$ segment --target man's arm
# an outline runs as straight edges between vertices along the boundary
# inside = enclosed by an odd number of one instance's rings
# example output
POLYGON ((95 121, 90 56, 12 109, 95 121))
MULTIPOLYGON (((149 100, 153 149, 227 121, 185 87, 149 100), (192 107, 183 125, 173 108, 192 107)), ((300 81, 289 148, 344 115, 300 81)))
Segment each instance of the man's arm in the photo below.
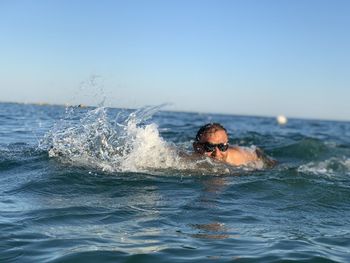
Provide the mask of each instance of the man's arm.
POLYGON ((262 161, 263 161, 264 165, 269 168, 270 168, 274 167, 277 163, 277 161, 267 156, 261 149, 257 147, 255 151, 255 153, 258 159, 262 161))

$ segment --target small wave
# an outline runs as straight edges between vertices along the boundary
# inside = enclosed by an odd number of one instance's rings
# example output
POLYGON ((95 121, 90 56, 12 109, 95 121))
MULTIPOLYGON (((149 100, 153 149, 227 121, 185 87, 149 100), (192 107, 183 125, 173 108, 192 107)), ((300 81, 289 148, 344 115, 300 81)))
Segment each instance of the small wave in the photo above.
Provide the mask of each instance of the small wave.
POLYGON ((275 156, 293 158, 304 160, 310 160, 321 157, 323 155, 328 151, 327 145, 323 141, 313 138, 306 137, 298 138, 298 141, 294 141, 295 139, 287 145, 281 146, 271 151, 270 152, 275 156))
POLYGON ((6 145, 0 145, 0 171, 3 171, 15 168, 21 165, 28 164, 41 160, 45 160, 43 152, 38 150, 34 147, 28 144, 24 143, 13 143, 6 145))
POLYGON ((309 174, 321 175, 325 175, 332 176, 338 174, 345 174, 349 175, 350 173, 350 159, 349 159, 345 157, 339 158, 334 157, 332 158, 318 162, 310 162, 306 164, 302 165, 298 168, 298 172, 309 174))

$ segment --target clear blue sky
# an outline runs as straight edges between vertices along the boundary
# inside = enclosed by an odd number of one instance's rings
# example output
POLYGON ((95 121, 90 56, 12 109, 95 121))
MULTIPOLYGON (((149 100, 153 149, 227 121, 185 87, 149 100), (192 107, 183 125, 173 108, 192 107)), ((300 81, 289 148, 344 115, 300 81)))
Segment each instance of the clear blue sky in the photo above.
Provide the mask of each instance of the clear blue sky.
POLYGON ((166 103, 174 103, 169 109, 177 110, 271 116, 282 114, 293 117, 350 120, 350 41, 350 0, 232 0, 228 1, 214 0, 183 1, 179 0, 124 0, 76 1, 60 0, 55 1, 39 0, 0 0, 0 101, 98 104, 100 87, 81 88, 81 83, 88 80, 92 74, 101 76, 98 81, 102 83, 108 106, 123 107, 136 107, 166 103))

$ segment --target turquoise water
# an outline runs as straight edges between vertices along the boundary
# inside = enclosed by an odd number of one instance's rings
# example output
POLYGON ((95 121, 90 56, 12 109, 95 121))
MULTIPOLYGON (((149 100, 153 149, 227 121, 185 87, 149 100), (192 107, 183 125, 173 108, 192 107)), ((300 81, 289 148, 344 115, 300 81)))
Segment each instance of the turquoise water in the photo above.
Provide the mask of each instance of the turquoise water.
POLYGON ((344 122, 290 119, 286 126, 278 126, 273 118, 169 112, 149 108, 133 111, 99 108, 66 108, 57 106, 39 106, 2 103, 0 109, 0 262, 350 262, 350 122, 344 122), (280 163, 274 168, 250 167, 233 168, 204 159, 192 159, 185 154, 191 152, 191 144, 197 130, 203 124, 214 121, 222 123, 231 135, 230 143, 249 147, 258 146, 280 163))

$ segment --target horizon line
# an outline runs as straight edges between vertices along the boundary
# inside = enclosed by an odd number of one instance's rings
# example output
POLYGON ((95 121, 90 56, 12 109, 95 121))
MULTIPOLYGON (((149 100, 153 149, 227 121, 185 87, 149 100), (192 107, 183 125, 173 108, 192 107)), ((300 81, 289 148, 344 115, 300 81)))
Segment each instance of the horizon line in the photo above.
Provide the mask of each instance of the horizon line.
MULTIPOLYGON (((114 109, 118 109, 135 110, 143 107, 152 106, 158 106, 163 104, 155 105, 146 105, 138 108, 132 107, 127 107, 105 106, 87 105, 83 104, 79 104, 75 105, 67 103, 60 103, 38 102, 26 102, 6 101, 0 100, 0 103, 7 104, 20 104, 24 105, 47 106, 71 107, 86 108, 95 108, 102 107, 114 109)), ((202 111, 180 110, 164 110, 160 109, 160 111, 167 112, 191 113, 194 114, 206 114, 211 115, 209 114, 222 115, 230 115, 240 117, 263 118, 271 118, 276 119, 279 115, 274 116, 268 115, 259 115, 251 114, 237 113, 239 114, 220 112, 208 112, 202 111)), ((281 115, 290 120, 303 120, 316 121, 339 122, 350 122, 350 120, 340 119, 329 119, 306 117, 297 117, 293 116, 281 115)))

